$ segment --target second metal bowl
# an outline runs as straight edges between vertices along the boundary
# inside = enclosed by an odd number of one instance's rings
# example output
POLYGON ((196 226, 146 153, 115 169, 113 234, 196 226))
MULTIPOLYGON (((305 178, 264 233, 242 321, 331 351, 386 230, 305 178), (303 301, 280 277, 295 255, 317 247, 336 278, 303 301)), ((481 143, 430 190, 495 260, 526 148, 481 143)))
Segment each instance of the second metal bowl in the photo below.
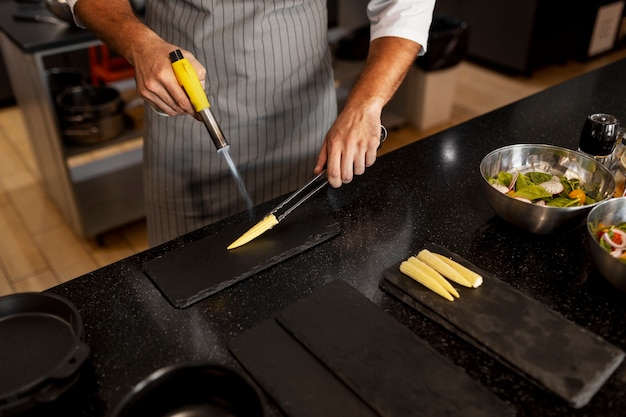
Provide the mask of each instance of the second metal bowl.
POLYGON ((592 259, 597 268, 605 279, 609 281, 612 285, 626 293, 626 263, 613 257, 601 247, 598 241, 598 236, 594 233, 600 223, 608 226, 626 222, 626 198, 615 198, 599 204, 590 211, 587 217, 588 244, 592 259))

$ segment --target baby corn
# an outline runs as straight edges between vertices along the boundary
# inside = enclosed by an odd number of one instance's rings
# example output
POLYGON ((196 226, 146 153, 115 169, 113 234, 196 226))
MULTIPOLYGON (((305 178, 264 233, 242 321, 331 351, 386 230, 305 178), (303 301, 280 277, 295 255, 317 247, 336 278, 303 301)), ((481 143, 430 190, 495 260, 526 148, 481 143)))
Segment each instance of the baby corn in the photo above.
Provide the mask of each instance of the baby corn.
POLYGON ((482 276, 449 258, 440 254, 434 253, 435 256, 439 258, 450 266, 456 270, 468 280, 475 289, 481 285, 482 285, 483 280, 482 276))
POLYGON ((460 296, 456 289, 440 274, 435 270, 425 263, 415 257, 409 257, 408 262, 414 265, 419 268, 442 286, 445 290, 456 298, 459 298, 460 296))
POLYGON ((418 253, 417 258, 430 266, 442 275, 447 278, 459 284, 469 288, 473 287, 472 283, 459 272, 444 261, 431 252, 426 249, 423 249, 418 253))
POLYGON ((426 273, 416 266, 408 261, 403 261, 400 265, 400 271, 431 290, 434 292, 450 301, 454 300, 453 296, 442 287, 440 283, 435 280, 426 273))

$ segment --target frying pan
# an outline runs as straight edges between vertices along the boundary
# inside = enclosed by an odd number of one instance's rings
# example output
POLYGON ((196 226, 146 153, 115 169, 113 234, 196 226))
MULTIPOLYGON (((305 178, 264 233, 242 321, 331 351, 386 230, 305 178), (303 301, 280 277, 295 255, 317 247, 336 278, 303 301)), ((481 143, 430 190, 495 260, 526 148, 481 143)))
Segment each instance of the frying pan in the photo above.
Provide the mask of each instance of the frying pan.
POLYGON ((83 324, 79 313, 73 304, 62 297, 50 294, 32 293, 19 293, 6 296, 0 298, 0 368, 0 415, 7 415, 25 411, 40 403, 53 401, 75 383, 78 378, 78 370, 89 354, 89 348, 83 341, 83 324))
POLYGON ((149 417, 263 417, 263 406, 255 390, 241 375, 230 369, 219 365, 207 363, 182 363, 161 368, 150 375, 134 387, 120 403, 113 413, 113 417, 132 417, 136 416, 149 417))

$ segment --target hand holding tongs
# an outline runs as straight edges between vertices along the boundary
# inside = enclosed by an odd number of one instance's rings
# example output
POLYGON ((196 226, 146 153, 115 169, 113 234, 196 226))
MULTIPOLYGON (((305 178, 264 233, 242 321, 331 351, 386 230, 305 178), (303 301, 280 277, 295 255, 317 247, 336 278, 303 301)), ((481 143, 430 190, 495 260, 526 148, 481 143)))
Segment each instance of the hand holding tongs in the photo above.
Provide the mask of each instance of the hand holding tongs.
MULTIPOLYGON (((258 223, 232 243, 227 249, 233 249, 243 245, 249 242, 275 226, 296 209, 327 185, 328 181, 326 174, 326 169, 325 169, 317 175, 302 187, 291 195, 285 200, 275 207, 258 223)), ((385 141, 388 133, 385 127, 381 125, 381 129, 380 144, 385 141)))

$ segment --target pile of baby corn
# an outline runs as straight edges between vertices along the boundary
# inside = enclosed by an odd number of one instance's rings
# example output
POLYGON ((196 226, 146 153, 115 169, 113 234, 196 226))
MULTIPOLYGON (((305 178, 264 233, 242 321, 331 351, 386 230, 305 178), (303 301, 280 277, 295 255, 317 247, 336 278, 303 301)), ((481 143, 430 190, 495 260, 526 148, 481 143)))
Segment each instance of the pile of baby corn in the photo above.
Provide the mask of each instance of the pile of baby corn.
POLYGON ((422 249, 418 254, 401 263, 400 267, 400 271, 444 298, 450 301, 460 297, 459 293, 451 284, 448 280, 469 288, 477 288, 483 283, 483 277, 453 260, 443 255, 431 252, 426 249, 422 249))

